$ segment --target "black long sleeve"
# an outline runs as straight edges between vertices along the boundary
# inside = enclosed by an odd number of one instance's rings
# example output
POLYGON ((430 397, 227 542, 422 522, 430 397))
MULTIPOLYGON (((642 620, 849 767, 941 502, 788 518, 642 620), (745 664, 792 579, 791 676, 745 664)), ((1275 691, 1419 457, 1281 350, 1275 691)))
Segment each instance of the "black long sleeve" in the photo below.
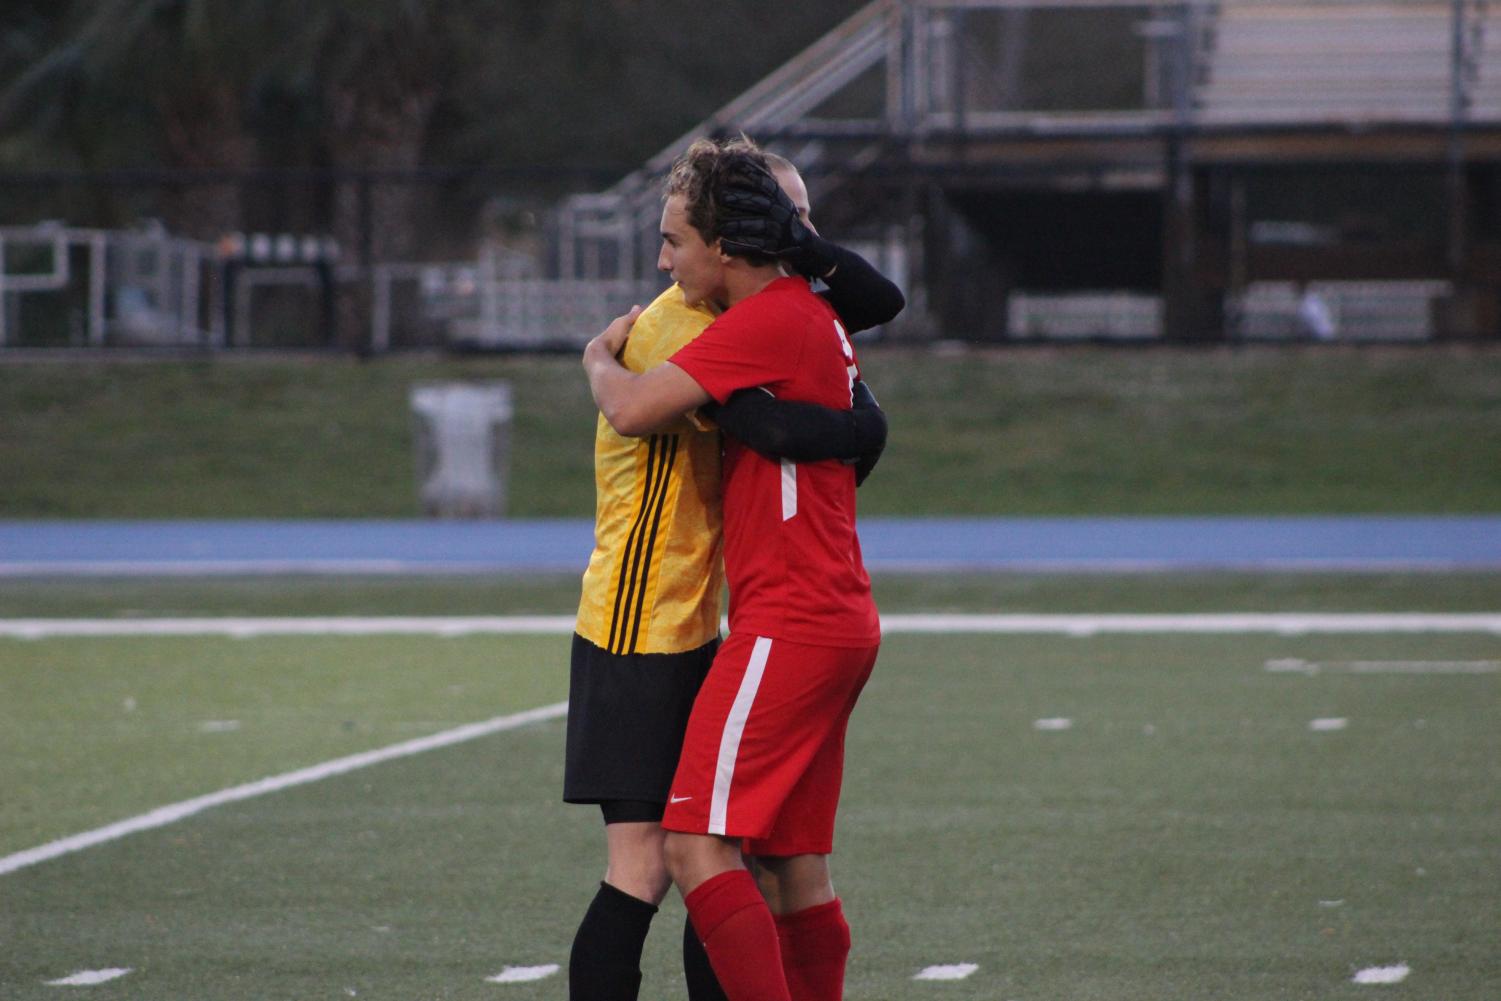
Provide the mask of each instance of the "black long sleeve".
POLYGON ((761 388, 737 391, 723 406, 708 405, 704 409, 723 431, 770 458, 807 462, 834 459, 854 463, 857 470, 857 484, 873 469, 886 442, 887 424, 885 416, 864 382, 856 382, 852 410, 839 410, 805 402, 778 400, 761 388))
POLYGON ((818 294, 824 296, 840 317, 849 333, 853 333, 886 323, 895 318, 905 306, 905 299, 898 287, 856 252, 824 240, 824 247, 835 262, 833 270, 821 279, 829 287, 818 294))

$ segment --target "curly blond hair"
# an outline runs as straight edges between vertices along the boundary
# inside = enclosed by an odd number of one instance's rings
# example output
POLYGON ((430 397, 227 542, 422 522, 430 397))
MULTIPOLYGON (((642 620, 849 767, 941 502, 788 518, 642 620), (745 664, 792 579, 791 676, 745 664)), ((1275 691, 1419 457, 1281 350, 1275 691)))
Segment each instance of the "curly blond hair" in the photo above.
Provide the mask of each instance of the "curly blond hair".
MULTIPOLYGON (((784 163, 784 159, 768 153, 743 133, 736 137, 724 140, 706 138, 695 140, 673 164, 665 182, 663 199, 680 194, 684 199, 688 221, 708 245, 719 238, 723 213, 717 196, 728 178, 758 170, 770 172, 773 158, 784 163)), ((754 264, 766 263, 773 259, 760 255, 742 254, 754 264)))

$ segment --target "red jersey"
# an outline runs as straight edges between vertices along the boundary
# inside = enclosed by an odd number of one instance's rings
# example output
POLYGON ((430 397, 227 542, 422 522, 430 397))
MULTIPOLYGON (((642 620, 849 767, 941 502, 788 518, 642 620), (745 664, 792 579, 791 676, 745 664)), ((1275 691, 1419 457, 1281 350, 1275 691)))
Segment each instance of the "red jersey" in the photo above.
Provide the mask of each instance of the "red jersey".
MULTIPOLYGON (((725 567, 730 589, 730 630, 818 646, 863 647, 880 643, 880 627, 856 532, 856 493, 853 468, 839 462, 796 463, 768 459, 727 437, 723 466, 725 567)), ((670 358, 720 403, 739 389, 762 387, 779 398, 850 410, 851 392, 858 370, 852 347, 833 309, 800 278, 781 278, 722 313, 700 336, 670 358)))

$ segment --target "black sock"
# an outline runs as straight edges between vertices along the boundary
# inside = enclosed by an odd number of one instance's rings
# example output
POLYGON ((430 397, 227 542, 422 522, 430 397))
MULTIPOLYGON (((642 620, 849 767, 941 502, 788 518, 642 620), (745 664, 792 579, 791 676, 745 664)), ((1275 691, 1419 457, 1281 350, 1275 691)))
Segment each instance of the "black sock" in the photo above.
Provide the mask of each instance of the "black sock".
POLYGON ((728 1001, 714 973, 702 941, 693 927, 691 920, 685 918, 683 946, 683 961, 689 1001, 728 1001))
POLYGON ((572 1001, 637 1001, 641 980, 640 961, 647 931, 658 908, 602 881, 575 935, 569 962, 569 996, 572 1001))

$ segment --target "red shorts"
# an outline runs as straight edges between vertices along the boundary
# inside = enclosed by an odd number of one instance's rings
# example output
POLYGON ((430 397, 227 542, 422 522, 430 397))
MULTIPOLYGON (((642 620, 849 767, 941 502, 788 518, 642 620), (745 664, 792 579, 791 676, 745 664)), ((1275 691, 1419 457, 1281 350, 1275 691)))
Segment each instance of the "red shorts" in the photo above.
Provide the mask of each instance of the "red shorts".
POLYGON ((805 645, 784 640, 731 634, 722 645, 693 706, 662 826, 668 830, 742 838, 746 854, 776 856, 830 853, 843 769, 844 738, 849 716, 874 665, 878 647, 856 649, 805 645))

